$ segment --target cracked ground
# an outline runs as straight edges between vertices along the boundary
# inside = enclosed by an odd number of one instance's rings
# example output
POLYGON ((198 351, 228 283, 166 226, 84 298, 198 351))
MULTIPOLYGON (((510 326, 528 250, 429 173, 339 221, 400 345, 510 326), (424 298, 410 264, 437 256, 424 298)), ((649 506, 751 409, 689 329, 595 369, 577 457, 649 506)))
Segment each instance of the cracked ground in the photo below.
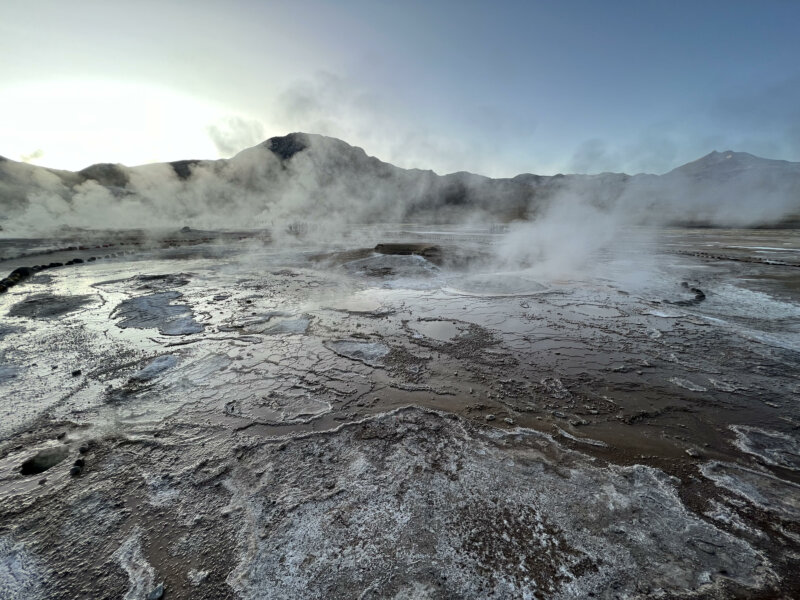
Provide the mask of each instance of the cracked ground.
POLYGON ((792 598, 800 595, 800 440, 800 258, 795 231, 730 232, 674 230, 647 251, 647 269, 613 256, 582 277, 542 278, 533 271, 499 272, 480 257, 491 256, 492 236, 463 242, 437 236, 442 251, 434 257, 375 253, 372 242, 321 248, 307 243, 278 247, 261 238, 205 239, 173 247, 137 247, 92 261, 92 250, 4 249, 3 270, 81 256, 86 262, 41 270, 0 296, 0 598, 792 598))

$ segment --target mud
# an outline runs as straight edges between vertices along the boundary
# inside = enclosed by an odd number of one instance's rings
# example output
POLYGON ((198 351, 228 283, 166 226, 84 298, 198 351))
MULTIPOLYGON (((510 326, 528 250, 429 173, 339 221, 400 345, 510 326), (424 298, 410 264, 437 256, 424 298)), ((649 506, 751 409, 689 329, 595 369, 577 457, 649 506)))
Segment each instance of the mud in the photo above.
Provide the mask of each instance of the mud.
POLYGON ((184 304, 172 304, 182 296, 179 292, 167 291, 133 298, 124 301, 117 306, 111 316, 119 319, 117 326, 124 329, 130 327, 140 329, 157 328, 163 335, 183 335, 203 332, 203 326, 194 320, 194 316, 190 307, 184 304))
POLYGON ((79 310, 95 299, 92 295, 59 296, 48 294, 35 294, 11 306, 8 311, 8 317, 24 317, 32 319, 53 319, 79 310))
MULTIPOLYGON (((456 233, 436 233, 437 265, 414 251, 386 254, 365 249, 279 248, 245 239, 170 249, 144 249, 125 258, 78 263, 31 277, 0 296, 0 594, 9 598, 144 597, 164 583, 164 598, 286 598, 413 597, 448 598, 796 597, 800 592, 796 563, 800 550, 800 467, 797 431, 800 426, 800 314, 791 248, 797 231, 734 232, 673 230, 633 254, 647 267, 609 257, 587 273, 555 279, 530 271, 486 271, 480 263, 446 258, 458 247, 456 233), (50 315, 47 306, 72 309, 50 315)), ((494 237, 471 236, 464 255, 491 255, 494 237)), ((426 245, 425 234, 404 229, 380 243, 426 245)))

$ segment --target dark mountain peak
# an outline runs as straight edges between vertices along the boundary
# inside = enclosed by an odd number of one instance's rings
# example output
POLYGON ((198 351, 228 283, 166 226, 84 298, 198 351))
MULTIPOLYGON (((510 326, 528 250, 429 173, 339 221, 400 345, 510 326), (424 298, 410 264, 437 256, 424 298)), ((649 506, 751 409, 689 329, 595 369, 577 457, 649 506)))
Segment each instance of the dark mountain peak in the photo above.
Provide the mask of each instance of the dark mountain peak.
POLYGON ((287 160, 291 158, 296 154, 306 149, 310 146, 309 135, 301 132, 295 132, 284 136, 273 137, 267 140, 262 144, 277 156, 283 160, 287 160))
POLYGON ((755 156, 749 153, 729 150, 721 152, 715 150, 697 160, 687 163, 672 170, 667 175, 689 176, 693 178, 720 177, 718 176, 729 177, 735 174, 754 171, 796 170, 800 164, 781 160, 768 159, 755 156))
POLYGON ((120 164, 110 163, 96 163, 76 173, 87 180, 94 180, 102 185, 118 187, 124 187, 128 184, 129 179, 126 167, 120 164))
POLYGON ((310 151, 329 158, 337 157, 341 159, 365 159, 370 158, 362 148, 350 144, 340 139, 328 136, 299 132, 295 132, 284 136, 278 136, 270 138, 258 146, 269 150, 283 161, 289 160, 297 154, 306 151, 310 151))
POLYGON ((192 168, 199 164, 201 164, 203 161, 195 159, 175 161, 169 163, 175 173, 179 179, 184 180, 188 179, 192 174, 192 168))

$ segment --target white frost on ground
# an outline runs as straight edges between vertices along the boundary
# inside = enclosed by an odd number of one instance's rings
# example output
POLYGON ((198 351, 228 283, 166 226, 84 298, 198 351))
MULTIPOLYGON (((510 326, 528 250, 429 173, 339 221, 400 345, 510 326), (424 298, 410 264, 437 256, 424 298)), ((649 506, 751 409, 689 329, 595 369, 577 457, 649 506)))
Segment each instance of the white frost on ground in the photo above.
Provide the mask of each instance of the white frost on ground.
POLYGON ((177 365, 178 361, 178 357, 174 355, 164 355, 156 358, 145 367, 131 377, 132 380, 141 381, 148 381, 158 376, 177 365))
POLYGON ((762 509, 790 520, 800 520, 800 485, 780 479, 772 475, 733 464, 711 461, 701 467, 702 474, 716 484, 742 497, 762 509))
POLYGON ((210 572, 206 570, 199 570, 191 569, 187 574, 187 578, 193 586, 198 586, 202 584, 207 578, 210 572))
POLYGON ((6 537, 2 537, 0 541, 0 597, 4 600, 33 600, 44 597, 40 585, 44 576, 35 562, 26 552, 21 544, 16 544, 6 537))
POLYGON ((673 378, 669 378, 670 382, 678 386, 693 392, 706 392, 707 388, 701 385, 695 383, 687 379, 683 378, 671 377, 673 378))
POLYGON ((130 586, 123 600, 141 600, 151 592, 154 586, 155 573, 153 568, 144 557, 141 547, 141 531, 136 527, 112 556, 128 574, 130 586))
POLYGON ((791 436, 778 432, 750 426, 735 425, 730 427, 737 435, 736 444, 741 450, 758 457, 768 464, 795 470, 800 470, 800 440, 795 436, 791 436))
POLYGON ((644 467, 604 467, 589 465, 581 455, 560 450, 547 435, 517 431, 504 434, 477 430, 459 419, 410 408, 348 426, 323 437, 298 439, 277 454, 256 452, 238 466, 225 485, 232 491, 232 509, 243 512, 239 564, 227 581, 245 599, 358 597, 365 598, 403 597, 415 590, 436 590, 441 597, 537 597, 568 598, 630 596, 709 591, 727 577, 747 587, 760 587, 769 570, 765 559, 747 543, 707 523, 686 509, 676 491, 676 482, 655 469, 644 467), (253 479, 256 463, 263 474, 253 479))

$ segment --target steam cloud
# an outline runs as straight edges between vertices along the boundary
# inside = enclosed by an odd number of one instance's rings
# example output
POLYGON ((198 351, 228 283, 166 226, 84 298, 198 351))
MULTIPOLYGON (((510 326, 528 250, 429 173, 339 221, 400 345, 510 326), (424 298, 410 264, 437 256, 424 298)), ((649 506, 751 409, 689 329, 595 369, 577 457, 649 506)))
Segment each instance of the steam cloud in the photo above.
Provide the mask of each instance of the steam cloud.
POLYGON ((29 163, 37 160, 43 157, 44 153, 42 149, 37 149, 30 153, 21 156, 21 161, 25 163, 29 163))
POLYGON ((263 124, 257 120, 238 117, 230 117, 208 128, 208 134, 221 156, 228 157, 238 153, 241 149, 253 146, 264 139, 265 133, 263 124))
MULTIPOLYGON (((270 230, 275 237, 298 223, 314 224, 314 241, 337 238, 352 225, 417 221, 460 224, 511 222, 510 233, 498 246, 498 268, 534 266, 546 277, 585 269, 599 255, 613 250, 635 225, 662 225, 678 222, 698 222, 727 226, 769 225, 800 215, 800 163, 770 161, 739 153, 715 153, 661 176, 612 174, 541 177, 526 174, 512 179, 493 179, 462 172, 441 177, 430 171, 399 169, 337 139, 296 133, 252 147, 227 160, 156 164, 129 168, 118 165, 97 165, 78 173, 51 170, 6 160, 0 161, 0 198, 3 203, 3 236, 48 235, 62 227, 109 229, 189 227, 204 229, 245 228, 270 230)), ((258 124, 233 120, 216 132, 220 151, 258 132, 258 124)))

